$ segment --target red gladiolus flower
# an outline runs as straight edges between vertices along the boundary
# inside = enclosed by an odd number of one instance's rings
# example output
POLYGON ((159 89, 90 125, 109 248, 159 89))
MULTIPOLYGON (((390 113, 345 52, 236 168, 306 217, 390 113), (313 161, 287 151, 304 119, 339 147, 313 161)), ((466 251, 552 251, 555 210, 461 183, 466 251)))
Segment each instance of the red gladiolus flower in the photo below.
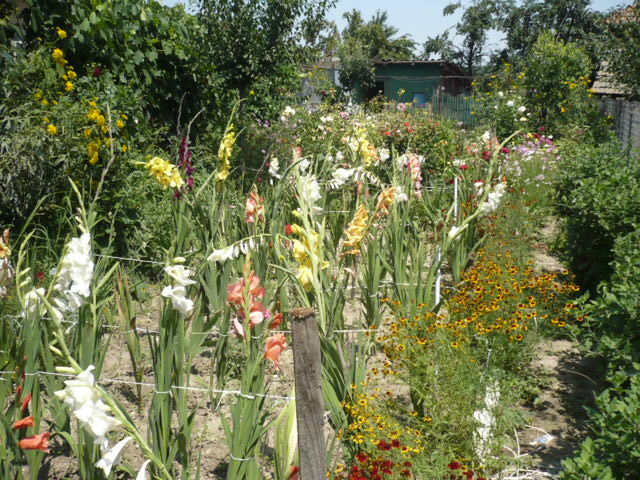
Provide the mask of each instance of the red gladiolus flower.
POLYGON ((285 227, 285 234, 288 235, 292 235, 293 233, 293 228, 291 224, 287 224, 285 227))
POLYGON ((277 328, 282 324, 284 317, 283 313, 280 312, 275 315, 272 321, 269 326, 269 328, 273 330, 277 328))
POLYGON ((279 365, 279 361, 281 353, 287 348, 287 344, 286 339, 284 334, 280 333, 275 335, 271 337, 267 340, 266 347, 265 358, 272 361, 277 368, 279 365))
POLYGON ((291 467, 291 470, 289 475, 288 480, 299 480, 300 472, 300 467, 294 465, 294 466, 291 467))
POLYGON ((14 423, 13 428, 14 429, 21 429, 31 427, 35 426, 34 425, 34 417, 32 416, 28 416, 14 423))
POLYGON ((20 385, 17 387, 16 394, 16 399, 19 399, 22 395, 23 391, 23 387, 24 386, 20 385))
POLYGON ((40 450, 46 453, 50 453, 49 447, 49 443, 50 433, 46 432, 46 433, 39 434, 27 437, 19 441, 19 447, 25 450, 40 450))
POLYGON ((22 403, 21 407, 21 411, 25 411, 28 407, 32 397, 31 393, 29 393, 25 398, 22 403))
POLYGON ((448 468, 453 470, 457 470, 461 469, 462 466, 460 462, 454 461, 448 464, 448 468))

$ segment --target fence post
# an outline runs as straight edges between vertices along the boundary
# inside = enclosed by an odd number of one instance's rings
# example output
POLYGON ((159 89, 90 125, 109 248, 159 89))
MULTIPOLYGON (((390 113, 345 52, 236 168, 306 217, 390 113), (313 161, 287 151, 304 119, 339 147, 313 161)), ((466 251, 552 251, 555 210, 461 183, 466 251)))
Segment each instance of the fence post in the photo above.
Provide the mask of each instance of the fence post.
POLYGON ((326 480, 326 455, 324 433, 324 404, 322 390, 321 352, 319 331, 314 310, 309 308, 298 308, 289 312, 292 330, 296 405, 301 480, 326 480))

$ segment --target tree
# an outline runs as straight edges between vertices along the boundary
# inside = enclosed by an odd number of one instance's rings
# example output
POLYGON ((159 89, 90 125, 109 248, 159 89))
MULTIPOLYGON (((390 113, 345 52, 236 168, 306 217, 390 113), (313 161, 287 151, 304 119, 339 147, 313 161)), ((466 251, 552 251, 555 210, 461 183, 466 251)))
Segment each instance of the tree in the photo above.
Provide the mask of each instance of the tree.
POLYGON ((256 109, 267 115, 276 114, 275 107, 267 114, 270 102, 286 90, 299 91, 300 64, 313 60, 321 30, 325 25, 324 19, 327 11, 333 4, 334 0, 198 0, 198 15, 202 28, 200 43, 200 69, 207 81, 215 82, 222 91, 235 91, 241 97, 248 97, 252 90, 251 101, 256 109))
POLYGON ((607 69, 613 74, 618 83, 626 87, 633 96, 640 97, 640 58, 638 54, 640 50, 640 2, 636 1, 635 4, 624 9, 613 12, 607 20, 603 57, 608 61, 607 69))
POLYGON ((372 86, 374 74, 373 60, 408 60, 414 57, 415 42, 407 35, 398 36, 398 29, 389 24, 387 12, 377 11, 368 22, 364 21, 360 11, 355 9, 342 15, 347 21, 347 25, 342 33, 342 43, 339 51, 342 67, 340 74, 341 83, 349 88, 359 85, 366 87, 372 86))
MULTIPOLYGON (((433 53, 446 60, 454 62, 462 66, 468 75, 473 76, 481 64, 486 54, 485 50, 488 31, 497 26, 498 14, 505 7, 503 0, 474 0, 465 10, 460 20, 455 27, 456 34, 463 38, 460 46, 456 46, 454 42, 450 39, 448 30, 442 34, 428 39, 423 46, 423 58, 429 58, 433 53)), ((463 5, 459 2, 447 5, 442 11, 445 16, 454 14, 463 5)))
POLYGON ((552 31, 556 40, 567 42, 580 42, 593 54, 595 42, 590 40, 601 31, 600 22, 601 15, 589 9, 592 0, 526 0, 520 5, 513 5, 504 11, 498 23, 500 30, 505 32, 506 48, 499 54, 499 58, 512 62, 525 57, 529 50, 543 32, 552 31))

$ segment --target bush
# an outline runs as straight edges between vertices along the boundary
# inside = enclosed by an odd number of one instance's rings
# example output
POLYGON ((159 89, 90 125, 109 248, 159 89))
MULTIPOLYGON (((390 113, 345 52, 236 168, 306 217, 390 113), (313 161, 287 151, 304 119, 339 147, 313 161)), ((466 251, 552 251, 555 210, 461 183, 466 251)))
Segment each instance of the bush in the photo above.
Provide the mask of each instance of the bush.
POLYGON ((581 285, 594 292, 599 282, 606 279, 613 272, 610 263, 613 259, 612 251, 615 239, 633 231, 640 222, 640 167, 637 161, 625 155, 617 141, 612 140, 596 146, 586 142, 568 140, 561 145, 560 177, 556 189, 556 199, 558 212, 565 222, 566 244, 566 253, 572 269, 576 274, 581 285))
POLYGON ((638 418, 640 418, 640 365, 635 363, 635 371, 629 375, 621 373, 614 377, 614 386, 600 395, 596 401, 599 411, 595 412, 592 418, 595 435, 585 440, 576 456, 563 462, 564 471, 560 475, 560 480, 583 480, 587 479, 608 480, 634 480, 640 470, 640 431, 638 427, 638 418))

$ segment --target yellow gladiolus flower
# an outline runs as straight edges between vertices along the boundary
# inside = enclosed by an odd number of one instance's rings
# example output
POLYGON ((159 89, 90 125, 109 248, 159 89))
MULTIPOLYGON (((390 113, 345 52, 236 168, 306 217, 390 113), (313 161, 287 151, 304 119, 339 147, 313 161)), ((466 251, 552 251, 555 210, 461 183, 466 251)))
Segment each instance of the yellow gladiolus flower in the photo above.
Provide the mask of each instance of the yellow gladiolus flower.
POLYGON ((356 255, 360 253, 359 245, 365 237, 368 226, 369 213, 364 205, 360 205, 357 210, 355 215, 348 227, 345 233, 346 238, 344 242, 344 246, 346 250, 345 254, 356 255))
POLYGON ((236 136, 233 124, 231 124, 228 129, 219 147, 218 153, 218 157, 221 163, 221 166, 216 177, 218 181, 225 181, 229 175, 231 167, 230 159, 232 155, 234 146, 236 141, 236 136))
POLYGON ((150 175, 154 176, 159 183, 165 188, 168 186, 172 188, 180 188, 184 185, 184 181, 181 177, 179 171, 175 165, 159 157, 153 157, 144 165, 150 171, 150 175))

